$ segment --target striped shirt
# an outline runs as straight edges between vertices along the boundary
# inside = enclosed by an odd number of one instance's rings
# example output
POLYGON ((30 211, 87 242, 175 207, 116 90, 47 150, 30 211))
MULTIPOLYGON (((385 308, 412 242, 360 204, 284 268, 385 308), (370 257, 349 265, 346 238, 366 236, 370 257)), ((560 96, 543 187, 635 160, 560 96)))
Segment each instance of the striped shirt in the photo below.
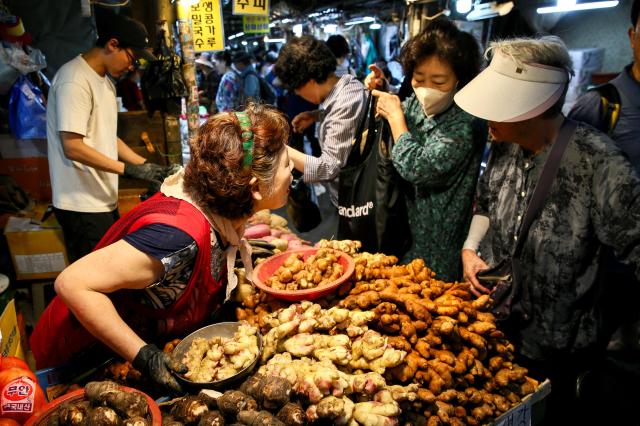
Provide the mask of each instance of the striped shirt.
POLYGON ((319 106, 320 114, 318 136, 322 152, 320 157, 306 156, 304 167, 304 181, 309 183, 318 182, 328 182, 331 201, 336 207, 338 202, 338 182, 339 172, 342 166, 347 160, 360 118, 366 106, 366 95, 364 85, 352 75, 344 75, 338 81, 327 97, 319 106))

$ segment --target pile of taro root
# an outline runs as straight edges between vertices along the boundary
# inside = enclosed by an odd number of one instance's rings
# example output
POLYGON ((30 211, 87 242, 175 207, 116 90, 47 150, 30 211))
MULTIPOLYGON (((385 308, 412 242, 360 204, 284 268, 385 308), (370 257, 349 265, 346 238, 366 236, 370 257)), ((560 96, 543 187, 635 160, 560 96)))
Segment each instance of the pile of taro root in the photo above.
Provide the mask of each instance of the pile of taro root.
POLYGON ((514 363, 514 347, 496 327, 496 319, 490 312, 489 296, 475 298, 466 284, 440 282, 421 260, 398 266, 398 258, 381 254, 362 253, 354 255, 356 266, 353 278, 328 299, 289 305, 261 293, 245 296, 244 307, 237 310, 237 316, 260 327, 263 335, 262 375, 286 378, 310 422, 357 425, 395 424, 399 421, 414 425, 477 425, 486 424, 519 403, 523 397, 535 391, 538 382, 527 376, 527 370, 514 363))
POLYGON ((75 425, 114 426, 145 426, 152 425, 147 400, 141 393, 123 391, 118 384, 108 381, 102 382, 89 382, 85 387, 85 399, 72 403, 62 403, 48 418, 45 424, 50 425, 70 426, 75 425))

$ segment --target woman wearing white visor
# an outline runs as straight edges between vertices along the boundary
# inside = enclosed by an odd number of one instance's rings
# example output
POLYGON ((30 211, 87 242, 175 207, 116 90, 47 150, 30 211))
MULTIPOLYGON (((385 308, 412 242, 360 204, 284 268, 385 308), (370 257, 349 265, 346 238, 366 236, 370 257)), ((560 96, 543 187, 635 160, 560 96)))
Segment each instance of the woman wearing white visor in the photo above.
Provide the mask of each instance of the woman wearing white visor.
MULTIPOLYGON (((489 50, 493 55, 491 64, 455 96, 455 102, 470 114, 488 120, 491 138, 495 141, 488 166, 477 187, 477 207, 462 254, 465 277, 476 294, 490 293, 488 280, 480 281, 478 272, 507 259, 515 278, 510 289, 516 289, 511 314, 504 324, 522 362, 534 377, 549 377, 552 382, 552 393, 547 412, 548 424, 562 423, 565 413, 585 417, 582 421, 572 417, 572 424, 617 424, 611 416, 628 414, 605 403, 584 404, 588 382, 586 372, 600 367, 616 314, 607 303, 616 283, 606 282, 603 258, 606 246, 612 247, 620 260, 635 267, 636 275, 640 277, 640 181, 628 161, 610 139, 590 126, 566 120, 561 111, 571 73, 571 61, 564 44, 558 37, 544 37, 537 39, 511 39, 492 43, 489 50), (518 266, 510 262, 520 239, 518 266), (556 173, 550 172, 550 158, 558 158, 556 173), (597 421, 599 410, 609 415, 604 423, 597 421)), ((620 407, 623 400, 612 401, 620 407)))

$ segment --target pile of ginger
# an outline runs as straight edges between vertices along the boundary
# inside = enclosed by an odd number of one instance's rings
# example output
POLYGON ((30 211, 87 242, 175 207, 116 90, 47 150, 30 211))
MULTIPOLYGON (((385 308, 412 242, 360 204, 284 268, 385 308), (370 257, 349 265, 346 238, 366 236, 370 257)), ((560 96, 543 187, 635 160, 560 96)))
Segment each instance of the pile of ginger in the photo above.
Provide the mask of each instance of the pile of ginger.
POLYGON ((417 259, 406 265, 398 265, 398 258, 381 254, 360 253, 354 256, 356 267, 351 281, 330 298, 316 301, 323 309, 305 319, 299 310, 305 303, 298 305, 298 318, 278 322, 278 315, 292 315, 280 302, 271 300, 263 294, 255 294, 238 312, 260 327, 263 333, 278 336, 269 343, 273 349, 263 359, 293 352, 293 358, 309 359, 313 362, 331 362, 345 374, 380 374, 388 384, 417 386, 414 398, 406 398, 398 402, 400 418, 413 424, 445 425, 478 425, 487 423, 519 403, 523 397, 535 391, 539 382, 527 376, 527 370, 514 362, 514 347, 496 326, 496 320, 490 311, 490 300, 488 296, 477 298, 471 294, 466 284, 440 282, 422 260, 417 259), (380 368, 370 369, 371 360, 358 358, 358 348, 365 336, 372 341, 383 339, 382 350, 392 349, 403 355, 380 368), (329 356, 323 352, 329 338, 332 352, 329 356), (353 316, 362 320, 354 325, 348 320, 353 316), (327 338, 317 338, 317 334, 325 334, 327 338))

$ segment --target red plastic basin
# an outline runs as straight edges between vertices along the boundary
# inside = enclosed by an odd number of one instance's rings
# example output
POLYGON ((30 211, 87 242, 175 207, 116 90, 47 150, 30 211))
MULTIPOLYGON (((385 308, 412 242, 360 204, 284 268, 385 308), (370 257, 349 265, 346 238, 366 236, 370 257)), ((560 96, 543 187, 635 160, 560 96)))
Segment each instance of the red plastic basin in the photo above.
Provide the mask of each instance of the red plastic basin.
POLYGON ((260 289, 276 298, 290 301, 313 300, 324 296, 330 293, 350 278, 354 271, 355 265, 353 258, 347 254, 338 250, 328 249, 336 253, 338 260, 344 271, 340 278, 326 285, 309 289, 292 291, 282 290, 276 290, 265 284, 268 278, 272 276, 277 269, 293 254, 298 253, 303 253, 303 259, 306 260, 320 249, 311 247, 307 248, 292 250, 280 253, 267 259, 255 267, 253 274, 253 283, 260 289))
MULTIPOLYGON (((43 426, 47 425, 50 417, 59 406, 64 403, 73 403, 84 399, 84 389, 79 389, 61 396, 45 405, 41 410, 30 417, 25 424, 25 426, 43 426)), ((142 394, 148 402, 152 426, 162 426, 162 416, 159 408, 155 401, 148 395, 136 389, 124 386, 120 386, 120 389, 127 392, 136 392, 142 394)))

